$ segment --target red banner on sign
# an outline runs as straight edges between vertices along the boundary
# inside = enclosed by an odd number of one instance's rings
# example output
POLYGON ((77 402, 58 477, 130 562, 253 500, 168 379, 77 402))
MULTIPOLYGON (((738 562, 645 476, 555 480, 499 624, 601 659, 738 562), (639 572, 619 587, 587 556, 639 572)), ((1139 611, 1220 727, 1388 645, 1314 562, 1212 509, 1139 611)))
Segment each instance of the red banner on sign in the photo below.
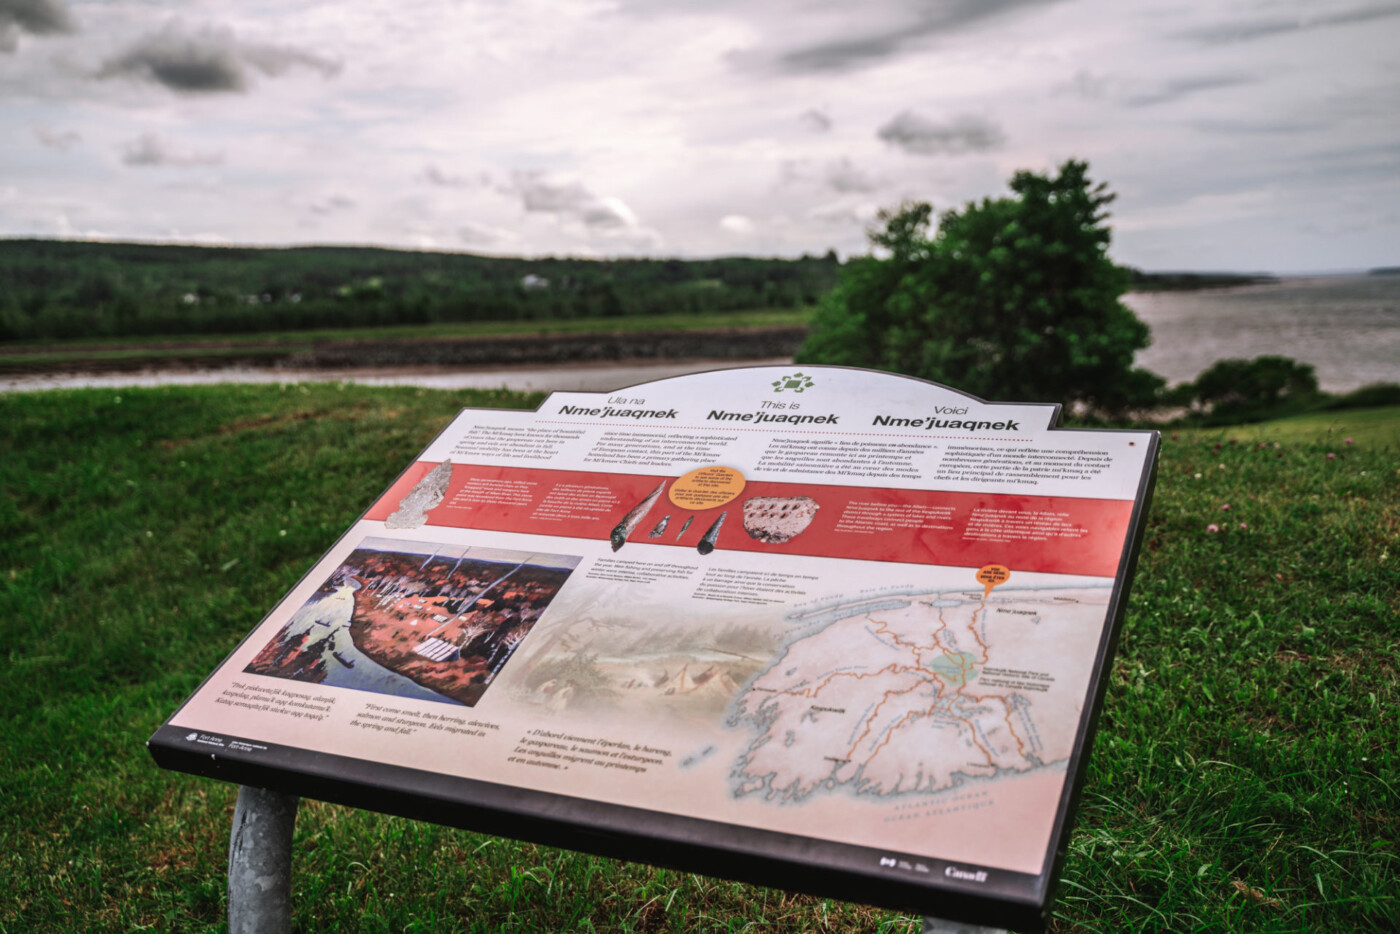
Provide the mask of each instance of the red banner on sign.
MULTIPOLYGON (((711 544, 718 550, 974 567, 997 564, 1013 570, 1111 577, 1117 572, 1133 505, 1131 501, 855 487, 800 483, 748 482, 733 500, 701 511, 677 507, 668 496, 674 477, 454 464, 442 500, 427 510, 428 525, 609 541, 616 531, 622 544, 696 549, 724 516, 711 544), (624 522, 664 481, 666 490, 628 528, 624 522)), ((367 512, 366 519, 387 521, 413 487, 438 465, 419 461, 367 512)))

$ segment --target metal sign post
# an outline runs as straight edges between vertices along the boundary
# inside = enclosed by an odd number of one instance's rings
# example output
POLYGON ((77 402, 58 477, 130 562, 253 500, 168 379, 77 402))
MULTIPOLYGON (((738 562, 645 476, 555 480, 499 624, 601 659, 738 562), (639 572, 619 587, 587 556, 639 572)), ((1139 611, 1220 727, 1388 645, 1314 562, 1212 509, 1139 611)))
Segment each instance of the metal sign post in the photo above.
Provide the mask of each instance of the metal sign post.
POLYGON ((291 871, 293 830, 299 802, 298 797, 245 785, 240 787, 234 813, 228 856, 228 922, 230 934, 285 934, 291 930, 291 871))

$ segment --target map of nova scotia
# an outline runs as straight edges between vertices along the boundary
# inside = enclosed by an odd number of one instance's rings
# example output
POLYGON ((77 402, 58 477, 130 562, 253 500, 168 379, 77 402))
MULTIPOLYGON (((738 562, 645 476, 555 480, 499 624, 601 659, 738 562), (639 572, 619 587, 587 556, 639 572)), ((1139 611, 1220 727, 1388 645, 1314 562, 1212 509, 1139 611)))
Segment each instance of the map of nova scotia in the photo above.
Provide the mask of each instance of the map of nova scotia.
POLYGON ((970 589, 869 598, 802 614, 811 625, 799 632, 737 700, 729 724, 754 728, 756 735, 734 770, 734 794, 796 804, 820 792, 873 796, 933 794, 979 779, 992 784, 1000 777, 1056 766, 1069 756, 1082 706, 1087 664, 1102 629, 1109 588, 1002 590, 987 596, 970 589))

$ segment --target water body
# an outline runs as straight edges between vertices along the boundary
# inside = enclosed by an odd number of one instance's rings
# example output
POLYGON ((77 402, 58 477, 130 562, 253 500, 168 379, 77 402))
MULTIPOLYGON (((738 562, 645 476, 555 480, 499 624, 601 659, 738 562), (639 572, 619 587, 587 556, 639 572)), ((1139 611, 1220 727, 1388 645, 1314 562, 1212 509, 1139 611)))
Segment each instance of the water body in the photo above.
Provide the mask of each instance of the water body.
POLYGON ((308 633, 314 641, 331 636, 320 657, 328 670, 322 685, 348 688, 395 696, 460 705, 457 701, 439 694, 383 666, 362 652, 354 643, 350 631, 356 588, 343 584, 332 593, 310 601, 293 615, 288 626, 289 637, 296 638, 308 633))
MULTIPOLYGON (((1321 387, 1330 392, 1345 392, 1373 382, 1400 382, 1400 276, 1358 276, 1286 280, 1272 284, 1193 292, 1133 293, 1124 300, 1152 329, 1153 344, 1136 358, 1138 363, 1176 383, 1193 379, 1217 360, 1277 354, 1314 365, 1321 387)), ((526 391, 609 391, 657 379, 734 366, 787 365, 791 359, 777 358, 751 361, 679 360, 466 369, 433 367, 327 370, 240 369, 0 377, 0 391, 26 391, 58 388, 143 386, 234 382, 283 383, 300 381, 351 382, 367 385, 408 385, 439 389, 502 388, 526 391)))
POLYGON ((1251 359, 1264 354, 1281 355, 1314 365, 1322 389, 1340 393, 1374 382, 1400 382, 1400 276, 1358 276, 1286 280, 1273 284, 1193 292, 1130 294, 1124 301, 1152 328, 1152 346, 1138 355, 1136 362, 1176 383, 1193 380, 1216 361, 1229 358, 1251 359))

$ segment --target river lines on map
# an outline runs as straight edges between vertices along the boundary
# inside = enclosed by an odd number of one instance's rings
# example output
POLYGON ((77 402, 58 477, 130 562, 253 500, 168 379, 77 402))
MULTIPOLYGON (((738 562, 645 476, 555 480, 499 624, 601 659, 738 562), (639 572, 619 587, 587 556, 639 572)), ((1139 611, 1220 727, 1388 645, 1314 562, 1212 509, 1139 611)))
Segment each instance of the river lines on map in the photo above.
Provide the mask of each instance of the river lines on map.
POLYGON ((981 586, 837 600, 787 617, 799 627, 767 668, 755 676, 734 702, 728 724, 756 734, 730 773, 735 797, 754 796, 791 805, 823 792, 877 797, 932 794, 975 780, 988 782, 1058 765, 1070 755, 1111 592, 1108 585, 1026 589, 1001 586, 985 597, 981 586))

